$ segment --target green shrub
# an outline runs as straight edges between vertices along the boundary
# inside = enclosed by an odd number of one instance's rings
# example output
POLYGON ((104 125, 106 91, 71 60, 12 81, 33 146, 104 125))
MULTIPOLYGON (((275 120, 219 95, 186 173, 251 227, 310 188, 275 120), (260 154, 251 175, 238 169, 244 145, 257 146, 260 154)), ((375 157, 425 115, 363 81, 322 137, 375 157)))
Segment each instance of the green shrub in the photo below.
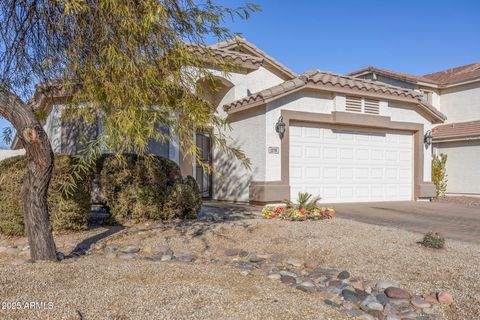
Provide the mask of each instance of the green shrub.
POLYGON ((127 221, 162 220, 176 217, 183 218, 195 217, 201 206, 200 193, 193 178, 189 178, 183 181, 181 177, 180 169, 176 163, 168 159, 156 156, 150 157, 139 157, 135 155, 130 154, 120 157, 109 155, 105 156, 100 171, 101 183, 106 204, 110 211, 111 217, 111 223, 123 223, 127 221))
POLYGON ((445 243, 445 239, 438 233, 434 232, 427 232, 429 233, 425 234, 421 243, 424 246, 430 248, 439 249, 444 248, 445 243))
POLYGON ((168 189, 167 198, 164 208, 164 213, 167 217, 172 218, 192 219, 196 217, 202 206, 202 202, 198 185, 193 177, 189 176, 183 179, 182 183, 178 183, 174 186, 168 189))
MULTIPOLYGON (((77 184, 77 188, 73 194, 69 196, 62 192, 62 185, 69 179, 75 159, 66 155, 55 155, 54 164, 54 169, 48 192, 48 202, 51 224, 54 231, 83 230, 88 228, 88 215, 90 208, 90 202, 91 176, 85 174, 77 184)), ((9 236, 16 236, 24 234, 24 227, 21 197, 21 187, 26 170, 27 162, 25 156, 18 156, 0 162, 0 233, 9 236)))
POLYGON ((447 179, 446 169, 447 155, 445 154, 441 154, 439 155, 434 155, 432 159, 432 181, 436 187, 436 197, 445 195, 448 180, 447 179))

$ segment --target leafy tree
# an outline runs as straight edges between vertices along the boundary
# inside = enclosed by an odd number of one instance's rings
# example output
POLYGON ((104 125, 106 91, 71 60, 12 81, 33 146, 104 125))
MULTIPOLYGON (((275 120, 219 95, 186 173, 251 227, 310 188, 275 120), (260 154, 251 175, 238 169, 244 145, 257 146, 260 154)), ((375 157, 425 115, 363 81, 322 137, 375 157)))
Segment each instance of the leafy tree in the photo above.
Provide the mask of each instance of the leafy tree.
POLYGON ((106 148, 120 154, 126 152, 145 153, 149 139, 168 140, 170 136, 157 129, 164 126, 178 137, 185 152, 196 158, 198 151, 194 142, 193 130, 209 130, 215 144, 228 153, 237 157, 248 167, 248 161, 240 150, 229 146, 224 130, 228 125, 215 111, 215 106, 201 99, 201 87, 196 85, 200 78, 216 86, 209 67, 226 73, 236 67, 231 61, 221 58, 205 45, 205 39, 213 37, 220 41, 234 36, 225 25, 227 19, 246 19, 259 7, 249 3, 234 9, 216 4, 211 0, 5 0, 0 2, 0 114, 12 124, 26 152, 29 165, 22 192, 26 229, 33 259, 55 259, 56 250, 48 221, 46 196, 53 166, 51 146, 39 120, 43 116, 36 97, 25 104, 20 97, 31 96, 33 84, 42 83, 36 90, 51 98, 58 91, 69 92, 72 97, 63 116, 68 119, 90 123, 102 122, 103 133, 90 143, 83 153, 78 170, 87 170, 100 151, 106 148))
POLYGON ((436 187, 436 196, 442 196, 446 193, 447 183, 448 182, 446 170, 447 155, 443 153, 439 155, 434 155, 432 159, 432 181, 436 187))

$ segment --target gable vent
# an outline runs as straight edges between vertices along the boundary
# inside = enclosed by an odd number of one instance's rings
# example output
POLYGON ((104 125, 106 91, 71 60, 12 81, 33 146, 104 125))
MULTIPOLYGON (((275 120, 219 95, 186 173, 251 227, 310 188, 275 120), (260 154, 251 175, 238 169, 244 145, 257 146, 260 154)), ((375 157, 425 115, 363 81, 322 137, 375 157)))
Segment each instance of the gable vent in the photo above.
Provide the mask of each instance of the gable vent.
POLYGON ((346 111, 355 112, 362 112, 362 98, 360 97, 350 96, 346 96, 346 111))
POLYGON ((379 100, 363 98, 364 97, 350 96, 346 96, 346 105, 345 107, 346 111, 351 112, 356 112, 370 114, 379 114, 379 104, 380 106, 379 100))
POLYGON ((379 114, 379 101, 377 100, 369 99, 365 99, 364 102, 364 112, 368 114, 379 114))

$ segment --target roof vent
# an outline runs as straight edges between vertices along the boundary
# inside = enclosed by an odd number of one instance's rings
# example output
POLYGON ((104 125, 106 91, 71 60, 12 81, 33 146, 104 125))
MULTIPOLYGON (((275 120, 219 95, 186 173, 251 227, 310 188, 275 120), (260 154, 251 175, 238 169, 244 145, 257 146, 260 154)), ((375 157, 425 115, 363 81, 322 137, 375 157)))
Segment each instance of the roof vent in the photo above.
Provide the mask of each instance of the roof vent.
POLYGON ((361 97, 353 96, 346 96, 346 111, 350 112, 354 112, 370 114, 374 114, 378 115, 379 113, 379 104, 380 106, 379 100, 365 98, 361 97))
POLYGON ((346 111, 353 112, 362 112, 362 99, 361 97, 351 96, 346 96, 346 111))

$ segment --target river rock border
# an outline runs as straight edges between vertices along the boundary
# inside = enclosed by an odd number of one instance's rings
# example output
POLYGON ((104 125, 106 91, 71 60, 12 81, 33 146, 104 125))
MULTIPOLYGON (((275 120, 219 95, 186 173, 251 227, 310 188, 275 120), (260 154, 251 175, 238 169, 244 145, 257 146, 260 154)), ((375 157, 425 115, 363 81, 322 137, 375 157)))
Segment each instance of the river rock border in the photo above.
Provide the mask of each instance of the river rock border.
POLYGON ((421 320, 434 319, 440 310, 440 304, 451 304, 454 300, 449 293, 441 291, 419 296, 413 295, 401 287, 399 282, 386 280, 365 280, 351 275, 348 271, 322 267, 314 258, 304 261, 287 257, 282 254, 259 254, 236 248, 216 249, 208 248, 199 254, 183 251, 176 254, 166 245, 148 246, 141 248, 135 245, 119 246, 115 244, 98 244, 92 249, 92 254, 104 255, 108 258, 112 258, 128 260, 135 259, 144 259, 154 261, 176 261, 186 263, 194 263, 203 262, 229 266, 239 269, 240 275, 247 276, 256 271, 274 281, 277 281, 306 293, 318 296, 325 304, 337 309, 344 314, 352 318, 367 320, 395 320, 410 319, 421 320))
MULTIPOLYGON (((195 263, 201 262, 229 266, 239 269, 241 275, 248 276, 253 272, 259 273, 274 281, 278 281, 290 287, 316 296, 327 305, 337 309, 342 313, 352 318, 367 320, 397 320, 408 319, 423 320, 434 319, 440 310, 440 304, 450 305, 454 301, 449 293, 444 291, 434 292, 420 296, 414 295, 401 287, 399 282, 386 280, 367 280, 352 276, 349 271, 322 267, 316 259, 309 259, 305 261, 291 258, 281 254, 259 254, 236 248, 208 248, 198 254, 186 250, 175 253, 168 245, 161 244, 154 246, 122 245, 100 241, 91 247, 79 245, 72 243, 62 243, 62 245, 76 249, 66 256, 60 251, 57 255, 59 260, 91 255, 102 256, 108 259, 133 260, 144 260, 164 262, 195 263)), ((24 240, 19 240, 8 246, 0 246, 0 253, 16 257, 13 263, 18 264, 29 263, 28 256, 28 246, 24 240)))

